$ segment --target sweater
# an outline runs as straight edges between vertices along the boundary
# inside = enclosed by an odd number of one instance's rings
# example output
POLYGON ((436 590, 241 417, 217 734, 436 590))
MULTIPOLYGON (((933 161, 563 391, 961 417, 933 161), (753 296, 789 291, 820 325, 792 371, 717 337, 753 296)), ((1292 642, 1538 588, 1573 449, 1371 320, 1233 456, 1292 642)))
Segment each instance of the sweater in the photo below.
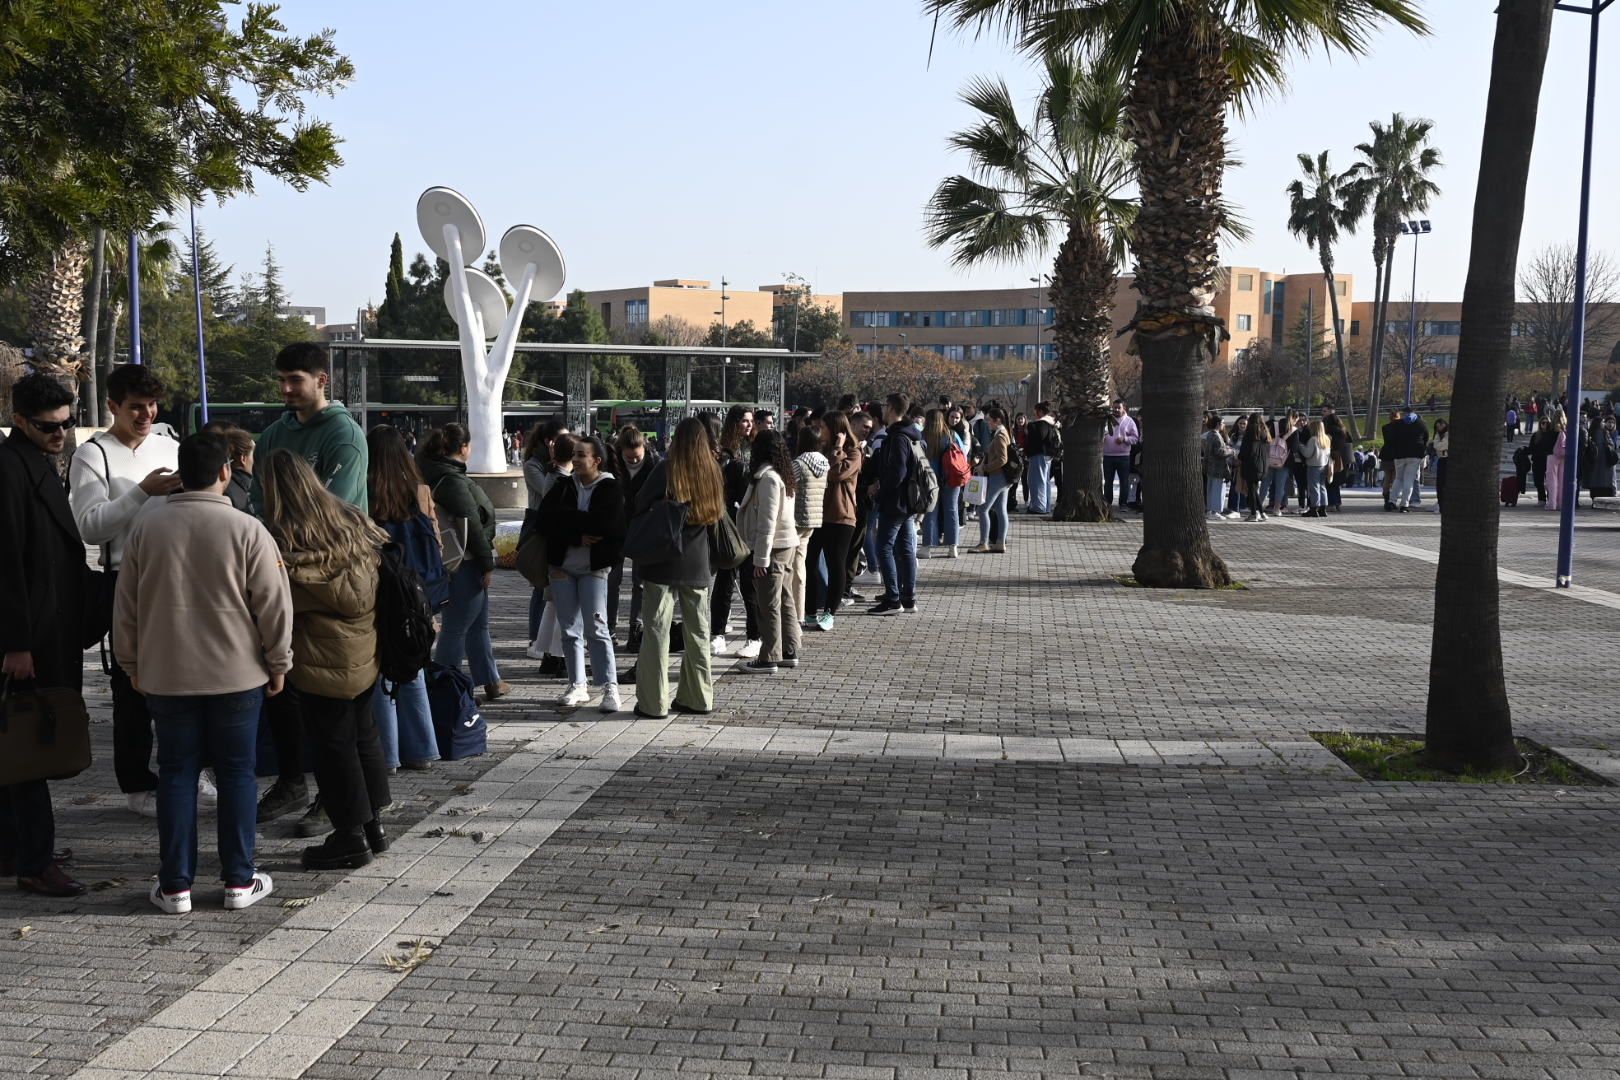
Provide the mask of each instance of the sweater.
POLYGON ((285 673, 292 667, 292 600, 278 547, 260 520, 236 510, 226 496, 198 490, 150 501, 127 532, 114 608, 113 651, 119 663, 145 694, 192 696, 239 693, 265 685, 271 673, 285 673))
MULTIPOLYGON (((342 403, 333 402, 306 422, 300 421, 296 413, 289 411, 268 427, 258 440, 256 458, 263 461, 275 449, 287 449, 304 457, 329 491, 364 512, 369 511, 367 480, 369 455, 364 433, 342 403)), ((263 497, 261 482, 255 477, 252 493, 254 510, 262 515, 263 497)))
POLYGON ((825 496, 831 466, 826 457, 819 452, 811 451, 794 458, 792 464, 797 494, 795 500, 795 522, 801 532, 818 528, 823 524, 825 496))
POLYGON ((823 498, 823 524, 854 526, 857 519, 858 497, 858 487, 864 460, 862 452, 858 445, 850 445, 847 450, 834 452, 823 498))
POLYGON ((762 465, 755 473, 738 515, 738 528, 752 552, 752 563, 757 568, 769 568, 773 551, 796 548, 798 543, 798 533, 795 519, 794 496, 787 493, 785 482, 772 465, 762 465))
POLYGON ((288 678, 299 692, 337 699, 353 699, 373 685, 379 676, 375 614, 380 562, 378 551, 369 549, 349 563, 335 566, 309 552, 285 554, 293 608, 292 638, 295 661, 288 678))
POLYGON ((493 572, 496 564, 493 544, 497 522, 495 512, 487 493, 467 476, 465 462, 443 457, 435 457, 421 461, 420 466, 423 478, 431 490, 435 504, 447 515, 467 520, 466 560, 476 566, 482 574, 493 572))
POLYGON ((156 468, 178 469, 178 442, 164 435, 151 433, 133 450, 109 432, 95 435, 76 449, 69 471, 73 514, 85 544, 101 545, 100 566, 112 571, 120 567, 127 534, 149 497, 138 485, 156 468))
POLYGON ((1102 451, 1105 456, 1129 456, 1134 445, 1140 441, 1139 429, 1133 418, 1128 415, 1111 419, 1102 440, 1102 451))

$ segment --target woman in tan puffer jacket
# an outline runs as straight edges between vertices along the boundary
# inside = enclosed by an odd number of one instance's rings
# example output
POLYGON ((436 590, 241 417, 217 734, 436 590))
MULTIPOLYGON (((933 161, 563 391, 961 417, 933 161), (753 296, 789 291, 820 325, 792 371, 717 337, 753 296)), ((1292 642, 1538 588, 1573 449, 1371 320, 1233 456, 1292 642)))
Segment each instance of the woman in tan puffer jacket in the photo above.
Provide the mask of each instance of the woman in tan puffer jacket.
POLYGON ((323 843, 303 851, 303 866, 310 870, 359 868, 388 848, 378 812, 391 801, 387 772, 369 701, 378 675, 375 619, 381 545, 388 537, 366 517, 325 489, 304 459, 286 450, 272 451, 260 469, 266 525, 277 542, 287 568, 293 603, 293 667, 288 678, 297 692, 303 723, 312 743, 319 799, 334 828, 323 843))

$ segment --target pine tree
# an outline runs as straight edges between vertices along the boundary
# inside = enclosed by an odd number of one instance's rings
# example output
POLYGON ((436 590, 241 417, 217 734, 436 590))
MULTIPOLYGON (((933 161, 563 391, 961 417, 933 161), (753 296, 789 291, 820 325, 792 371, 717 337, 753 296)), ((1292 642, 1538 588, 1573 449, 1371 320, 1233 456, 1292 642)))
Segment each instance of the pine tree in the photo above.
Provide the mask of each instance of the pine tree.
POLYGON ((385 338, 398 337, 398 326, 402 323, 406 306, 408 302, 401 236, 396 232, 391 245, 389 267, 385 283, 385 298, 376 316, 378 334, 385 338))
MULTIPOLYGON (((230 280, 235 267, 223 265, 213 246, 202 230, 198 229, 195 250, 196 264, 206 311, 210 314, 232 310, 237 298, 230 280)), ((183 275, 189 282, 193 256, 193 246, 188 236, 183 243, 183 275)))
POLYGON ((262 273, 258 285, 259 298, 266 318, 278 318, 287 304, 286 292, 281 280, 281 271, 274 255, 273 244, 267 243, 262 273))

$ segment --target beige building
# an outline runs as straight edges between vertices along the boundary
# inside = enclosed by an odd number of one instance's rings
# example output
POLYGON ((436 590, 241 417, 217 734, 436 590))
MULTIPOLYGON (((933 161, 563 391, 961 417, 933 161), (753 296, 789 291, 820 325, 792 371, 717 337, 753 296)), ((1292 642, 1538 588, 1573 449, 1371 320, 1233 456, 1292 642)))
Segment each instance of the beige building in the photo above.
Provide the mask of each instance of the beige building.
POLYGON ((775 297, 770 291, 735 290, 723 280, 721 289, 713 288, 710 281, 697 279, 666 279, 653 282, 651 286, 585 292, 586 302, 596 306, 609 330, 627 330, 656 323, 667 317, 678 319, 703 332, 721 320, 722 308, 728 326, 748 321, 765 333, 771 333, 775 297))
MULTIPOLYGON (((1223 267, 1224 282, 1215 299, 1215 312, 1224 320, 1231 337, 1219 348, 1217 363, 1230 364, 1258 342, 1268 340, 1274 350, 1294 342, 1308 318, 1319 333, 1332 333, 1332 298, 1321 273, 1275 274, 1253 267, 1223 267)), ((1348 335, 1353 320, 1354 276, 1339 273, 1334 280, 1341 320, 1348 335)))

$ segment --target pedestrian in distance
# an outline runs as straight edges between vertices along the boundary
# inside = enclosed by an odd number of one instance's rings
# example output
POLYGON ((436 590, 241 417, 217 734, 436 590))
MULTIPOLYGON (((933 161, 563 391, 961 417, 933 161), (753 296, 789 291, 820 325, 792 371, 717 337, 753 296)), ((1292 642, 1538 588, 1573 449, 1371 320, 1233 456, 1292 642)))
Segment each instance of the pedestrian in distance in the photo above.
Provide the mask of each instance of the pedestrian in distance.
POLYGON ((1257 522, 1266 520, 1265 501, 1266 479, 1269 468, 1271 441, 1271 434, 1260 412, 1255 412, 1250 416, 1239 451, 1239 468, 1240 478, 1248 495, 1249 510, 1247 520, 1257 522))
POLYGON ((795 482, 795 522, 799 537, 790 575, 790 586, 794 595, 796 611, 803 621, 802 629, 812 629, 815 624, 810 615, 809 597, 824 588, 824 575, 818 563, 812 564, 808 557, 811 538, 823 522, 825 495, 831 464, 824 452, 821 425, 804 425, 798 432, 797 440, 792 446, 794 454, 792 465, 795 482))
POLYGON ((1321 518, 1327 516, 1327 490, 1325 477, 1331 468, 1331 441, 1327 435, 1321 420, 1311 420, 1309 425, 1307 438, 1301 441, 1301 451, 1306 473, 1307 508, 1303 517, 1321 518))
POLYGON ((224 493, 235 509, 252 514, 251 495, 253 474, 257 445, 251 434, 229 421, 213 421, 203 427, 204 432, 220 435, 226 439, 230 450, 232 471, 231 480, 224 493))
POLYGON ((857 529, 859 496, 858 487, 864 461, 863 453, 846 414, 835 411, 821 417, 823 444, 830 459, 830 469, 823 497, 822 523, 813 533, 806 560, 813 565, 825 562, 826 574, 823 583, 812 578, 810 593, 807 597, 817 630, 829 631, 834 628, 836 615, 845 601, 849 586, 849 559, 857 529))
POLYGON ((877 546, 878 564, 885 592, 870 614, 883 615, 915 611, 917 579, 917 534, 912 518, 915 509, 908 502, 908 481, 912 469, 917 467, 922 434, 909 422, 910 403, 906 396, 898 393, 889 395, 884 406, 885 432, 876 453, 876 466, 868 491, 877 514, 877 546))
POLYGON ((608 453, 597 436, 575 438, 572 475, 553 486, 541 508, 541 527, 546 537, 551 595, 562 633, 568 685, 557 704, 568 709, 588 703, 591 695, 586 670, 587 649, 597 685, 601 689, 600 711, 611 714, 621 708, 613 635, 608 619, 608 579, 610 568, 622 561, 625 514, 623 490, 617 479, 603 468, 608 453))
MULTIPOLYGON (((757 657, 761 647, 755 591, 743 577, 748 572, 745 568, 717 568, 711 600, 711 650, 715 656, 727 655, 731 649, 725 637, 731 630, 731 611, 734 598, 740 589, 744 613, 744 642, 731 654, 746 659, 757 657)), ((725 481, 728 512, 735 521, 751 482, 750 455, 755 429, 753 411, 741 405, 734 405, 728 410, 718 438, 720 453, 719 461, 725 481)))
MULTIPOLYGON (((643 485, 660 458, 643 433, 633 425, 626 424, 614 438, 607 463, 620 484, 626 508, 632 507, 643 485)), ((625 649, 633 654, 638 650, 642 635, 643 583, 632 566, 630 605, 625 649)), ((611 568, 608 580, 608 620, 610 632, 616 632, 619 601, 623 581, 624 563, 622 559, 611 568)))
POLYGON ((760 653, 738 669, 747 674, 776 674, 780 669, 797 667, 800 641, 800 622, 791 585, 792 564, 798 541, 795 505, 796 484, 787 447, 778 432, 767 430, 756 434, 751 450, 752 476, 738 515, 737 526, 752 555, 743 567, 753 587, 761 635, 760 653))
POLYGON ((1005 471, 1010 457, 1011 439, 1004 410, 992 404, 986 411, 985 417, 989 433, 983 458, 974 471, 986 480, 986 498, 980 509, 980 544, 972 550, 976 553, 1005 553, 1008 549, 1009 520, 1006 496, 1010 481, 1005 471))
POLYGON ((378 679, 376 613, 381 545, 388 536, 364 514, 326 489, 306 460, 289 450, 281 449, 268 454, 259 467, 265 522, 285 561, 293 602, 293 667, 288 678, 299 691, 302 714, 312 742, 315 777, 332 831, 321 844, 304 849, 301 862, 307 870, 353 869, 366 865, 389 848, 379 814, 391 801, 387 772, 369 702, 378 679))
POLYGON ((276 543, 260 520, 238 511, 225 494, 232 481, 231 443, 222 435, 199 432, 178 445, 177 466, 184 490, 146 504, 126 534, 116 594, 113 651, 155 719, 159 776, 156 810, 161 866, 148 899, 165 914, 189 913, 198 859, 198 780, 205 760, 214 766, 217 788, 217 835, 226 910, 242 910, 272 894, 273 879, 255 866, 257 732, 264 699, 281 693, 292 662, 293 599, 276 543))

